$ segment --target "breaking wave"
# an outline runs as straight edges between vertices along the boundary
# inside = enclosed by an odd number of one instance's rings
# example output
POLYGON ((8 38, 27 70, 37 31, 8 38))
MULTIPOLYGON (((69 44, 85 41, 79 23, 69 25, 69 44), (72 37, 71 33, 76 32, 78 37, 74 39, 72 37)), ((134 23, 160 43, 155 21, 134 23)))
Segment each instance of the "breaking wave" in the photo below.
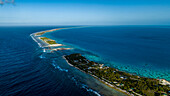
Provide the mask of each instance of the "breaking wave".
POLYGON ((56 68, 54 69, 58 69, 60 71, 68 72, 68 70, 67 69, 63 69, 58 65, 57 64, 53 59, 52 65, 56 68))

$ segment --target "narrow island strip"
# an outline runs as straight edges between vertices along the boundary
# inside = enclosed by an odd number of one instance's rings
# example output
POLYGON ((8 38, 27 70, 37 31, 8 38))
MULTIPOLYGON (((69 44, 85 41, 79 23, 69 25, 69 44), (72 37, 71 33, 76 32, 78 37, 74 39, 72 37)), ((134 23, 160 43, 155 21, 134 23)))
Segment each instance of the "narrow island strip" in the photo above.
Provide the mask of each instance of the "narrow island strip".
POLYGON ((151 96, 170 96, 170 82, 169 82, 164 79, 158 79, 142 77, 117 70, 117 69, 106 66, 103 65, 105 64, 100 64, 89 60, 82 56, 81 54, 77 53, 78 54, 73 54, 65 56, 62 57, 67 61, 67 62, 69 65, 74 67, 85 73, 89 74, 97 79, 108 86, 114 89, 130 96, 151 96))
MULTIPOLYGON (((60 44, 56 42, 56 41, 46 37, 43 37, 41 36, 48 32, 53 32, 58 30, 69 29, 67 28, 57 28, 55 29, 47 30, 39 32, 34 33, 30 35, 34 41, 38 43, 38 44, 41 48, 45 48, 43 50, 44 52, 48 52, 49 49, 50 52, 62 50, 68 50, 73 48, 55 48, 58 47, 65 46, 62 44, 60 44)), ((70 28, 72 28, 71 26, 70 28)))

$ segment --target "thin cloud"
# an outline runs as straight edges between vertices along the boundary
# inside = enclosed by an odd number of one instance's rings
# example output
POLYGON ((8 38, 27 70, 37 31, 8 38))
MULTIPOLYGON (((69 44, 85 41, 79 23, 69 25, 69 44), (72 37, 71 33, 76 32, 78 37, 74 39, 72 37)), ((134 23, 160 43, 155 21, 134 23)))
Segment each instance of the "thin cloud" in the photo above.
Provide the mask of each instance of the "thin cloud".
POLYGON ((3 4, 8 3, 15 4, 15 0, 0 0, 0 5, 5 5, 3 4))

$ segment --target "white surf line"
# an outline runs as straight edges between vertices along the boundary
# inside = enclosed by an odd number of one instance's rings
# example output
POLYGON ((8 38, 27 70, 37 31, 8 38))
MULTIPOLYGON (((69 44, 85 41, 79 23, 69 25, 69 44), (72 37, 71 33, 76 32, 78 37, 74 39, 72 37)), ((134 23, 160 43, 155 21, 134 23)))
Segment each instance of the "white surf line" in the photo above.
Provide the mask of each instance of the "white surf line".
POLYGON ((31 38, 36 42, 38 43, 36 44, 40 45, 38 46, 42 48, 42 46, 35 38, 33 34, 30 34, 31 38))
MULTIPOLYGON (((86 27, 88 26, 82 26, 78 27, 74 27, 60 28, 56 28, 48 30, 36 32, 31 34, 30 35, 34 41, 38 43, 39 47, 43 48, 46 47, 53 47, 66 46, 62 44, 50 44, 52 45, 48 44, 42 40, 42 41, 48 45, 42 45, 42 43, 38 41, 38 39, 41 40, 41 39, 38 38, 42 35, 36 35, 36 33, 38 33, 45 32, 44 34, 49 32, 46 32, 47 31, 52 32, 62 30, 64 30, 76 28, 81 28, 86 27)), ((69 50, 69 48, 64 48, 62 49, 67 50, 69 50)), ((62 50, 59 48, 58 50, 54 49, 56 50, 52 50, 55 51, 62 50)), ((43 51, 44 52, 46 52, 45 48, 43 51)), ((70 49, 74 49, 72 48, 70 48, 70 49)))

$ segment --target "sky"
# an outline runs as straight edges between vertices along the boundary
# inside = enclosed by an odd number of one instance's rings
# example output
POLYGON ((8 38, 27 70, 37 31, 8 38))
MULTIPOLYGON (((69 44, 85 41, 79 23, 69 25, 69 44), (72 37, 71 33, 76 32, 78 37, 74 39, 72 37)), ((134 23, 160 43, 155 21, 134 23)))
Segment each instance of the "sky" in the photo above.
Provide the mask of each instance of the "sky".
POLYGON ((7 3, 2 4, 4 5, 0 5, 0 25, 170 25, 170 0, 15 0, 15 4, 7 3))

